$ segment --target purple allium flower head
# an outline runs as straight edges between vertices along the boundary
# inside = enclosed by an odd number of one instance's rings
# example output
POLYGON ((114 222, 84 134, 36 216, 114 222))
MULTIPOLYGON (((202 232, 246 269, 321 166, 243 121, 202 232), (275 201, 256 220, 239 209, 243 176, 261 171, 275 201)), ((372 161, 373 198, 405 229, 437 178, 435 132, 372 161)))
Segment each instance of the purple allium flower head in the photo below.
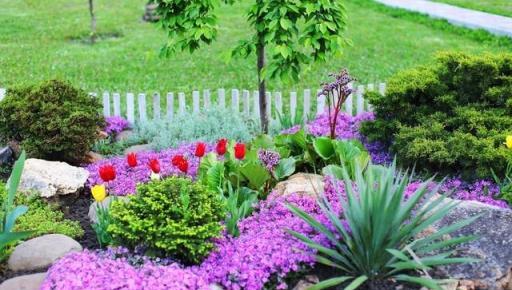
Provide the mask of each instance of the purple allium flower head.
POLYGON ((280 156, 278 152, 273 151, 264 149, 260 149, 259 151, 258 149, 258 158, 262 164, 266 167, 268 171, 272 171, 279 163, 280 159, 280 156))
POLYGON ((129 127, 129 122, 125 119, 119 116, 111 116, 113 117, 109 117, 105 118, 106 124, 106 126, 104 130, 108 135, 115 135, 121 132, 129 127))

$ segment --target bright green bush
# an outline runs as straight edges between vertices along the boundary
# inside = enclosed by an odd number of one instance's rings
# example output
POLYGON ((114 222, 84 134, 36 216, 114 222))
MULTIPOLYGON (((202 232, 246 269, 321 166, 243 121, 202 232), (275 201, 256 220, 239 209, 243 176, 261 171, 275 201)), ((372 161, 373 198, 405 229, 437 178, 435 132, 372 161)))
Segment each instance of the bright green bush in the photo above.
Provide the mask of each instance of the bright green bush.
POLYGON ((248 141, 260 131, 256 121, 250 119, 246 119, 240 115, 228 109, 212 108, 205 111, 195 114, 190 115, 178 116, 172 121, 155 121, 139 124, 135 130, 135 135, 130 142, 147 143, 151 144, 155 150, 161 150, 176 146, 184 143, 200 141, 213 143, 222 138, 226 138, 230 140, 235 140, 244 142, 248 141))
POLYGON ((110 209, 112 220, 108 230, 111 234, 116 244, 127 246, 132 248, 141 245, 146 247, 147 254, 159 256, 170 256, 178 259, 185 263, 199 263, 213 248, 212 238, 220 236, 222 228, 220 223, 225 215, 223 205, 216 192, 209 190, 203 185, 186 178, 171 177, 160 181, 156 181, 137 186, 137 194, 131 197, 129 202, 114 201, 110 209))
POLYGON ((508 160, 512 160, 512 151, 506 149, 503 145, 506 135, 512 134, 512 54, 488 55, 477 56, 460 53, 441 53, 437 58, 435 63, 399 73, 391 79, 385 96, 370 92, 366 96, 375 109, 376 121, 362 124, 362 132, 371 140, 378 140, 389 144, 393 153, 397 155, 399 162, 406 166, 413 166, 431 173, 439 172, 443 174, 460 174, 467 179, 491 177, 491 167, 501 176, 504 174, 508 160))
POLYGON ((6 98, 0 103, 0 136, 7 141, 14 140, 18 141, 31 157, 41 158, 51 160, 58 160, 76 163, 82 161, 86 153, 90 150, 96 139, 98 128, 103 127, 104 120, 99 112, 100 104, 97 99, 91 97, 84 91, 72 87, 69 83, 53 80, 38 85, 8 90, 6 98))
MULTIPOLYGON (((84 232, 78 221, 72 221, 64 218, 63 212, 55 205, 49 204, 37 196, 29 196, 18 194, 15 198, 14 206, 25 205, 29 208, 26 214, 19 217, 16 221, 14 229, 17 231, 31 231, 31 237, 35 237, 47 234, 62 234, 73 238, 77 238, 83 236, 84 232)), ((6 195, 4 188, 5 186, 0 181, 0 199, 6 195)))

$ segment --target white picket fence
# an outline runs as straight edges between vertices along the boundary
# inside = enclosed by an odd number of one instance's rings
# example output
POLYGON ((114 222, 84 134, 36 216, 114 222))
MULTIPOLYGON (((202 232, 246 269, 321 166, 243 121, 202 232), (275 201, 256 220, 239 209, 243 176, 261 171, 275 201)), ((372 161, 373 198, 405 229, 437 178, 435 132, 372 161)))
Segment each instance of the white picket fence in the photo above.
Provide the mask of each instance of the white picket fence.
MULTIPOLYGON (((171 120, 177 115, 194 114, 214 106, 225 108, 230 107, 234 112, 241 113, 247 116, 252 115, 256 117, 260 116, 258 91, 232 89, 230 93, 230 103, 227 102, 226 89, 217 89, 216 94, 216 103, 209 89, 201 91, 196 90, 192 92, 192 107, 188 105, 186 94, 180 91, 177 95, 177 110, 175 113, 175 95, 172 91, 166 94, 164 110, 162 110, 162 96, 157 92, 150 96, 150 104, 148 108, 148 96, 144 93, 136 94, 129 92, 122 96, 119 92, 105 92, 101 94, 104 117, 121 116, 126 118, 130 123, 145 122, 151 119, 156 120, 163 118, 171 120), (125 102, 121 101, 125 96, 125 102), (123 103, 125 110, 121 108, 123 103)), ((317 97, 318 91, 314 93, 309 89, 305 89, 300 100, 297 92, 291 91, 287 99, 280 91, 266 93, 267 103, 267 114, 273 119, 278 119, 278 114, 289 113, 294 119, 297 114, 302 114, 303 118, 309 118, 312 113, 321 114, 326 110, 326 98, 322 95, 317 97), (286 99, 288 103, 284 104, 286 99)), ((386 89, 386 83, 377 84, 353 85, 354 89, 353 93, 347 100, 344 107, 344 111, 352 115, 359 114, 366 111, 371 111, 371 107, 363 97, 364 91, 373 91, 377 88, 379 93, 384 94, 386 89)), ((0 87, 0 102, 3 98, 6 90, 0 87)), ((98 93, 91 93, 92 96, 98 97, 98 93)))

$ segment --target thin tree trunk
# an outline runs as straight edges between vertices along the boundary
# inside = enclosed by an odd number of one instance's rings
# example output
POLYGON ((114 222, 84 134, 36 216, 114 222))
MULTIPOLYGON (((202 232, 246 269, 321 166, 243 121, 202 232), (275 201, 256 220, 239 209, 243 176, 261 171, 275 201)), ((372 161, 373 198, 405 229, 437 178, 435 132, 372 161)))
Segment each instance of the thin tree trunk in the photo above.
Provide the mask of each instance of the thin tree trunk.
POLYGON ((267 106, 268 106, 266 96, 266 84, 265 80, 262 75, 262 71, 265 65, 265 47, 262 39, 257 46, 257 66, 258 70, 259 94, 259 100, 260 114, 261 126, 263 133, 268 133, 268 123, 267 106))
POLYGON ((94 11, 94 9, 93 0, 89 0, 89 10, 91 18, 91 42, 93 45, 96 41, 96 17, 94 11))

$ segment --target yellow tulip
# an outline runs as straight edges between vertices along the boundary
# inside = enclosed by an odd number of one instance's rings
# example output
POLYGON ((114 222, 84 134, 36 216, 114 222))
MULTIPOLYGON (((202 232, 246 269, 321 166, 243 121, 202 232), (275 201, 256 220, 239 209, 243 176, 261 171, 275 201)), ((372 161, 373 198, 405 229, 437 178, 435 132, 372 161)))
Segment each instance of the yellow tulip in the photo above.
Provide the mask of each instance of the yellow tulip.
POLYGON ((106 197, 107 196, 106 189, 104 185, 94 185, 91 190, 93 198, 98 202, 99 202, 103 201, 106 197))
POLYGON ((512 135, 508 135, 506 138, 506 142, 505 145, 506 145, 508 149, 512 149, 512 135))

